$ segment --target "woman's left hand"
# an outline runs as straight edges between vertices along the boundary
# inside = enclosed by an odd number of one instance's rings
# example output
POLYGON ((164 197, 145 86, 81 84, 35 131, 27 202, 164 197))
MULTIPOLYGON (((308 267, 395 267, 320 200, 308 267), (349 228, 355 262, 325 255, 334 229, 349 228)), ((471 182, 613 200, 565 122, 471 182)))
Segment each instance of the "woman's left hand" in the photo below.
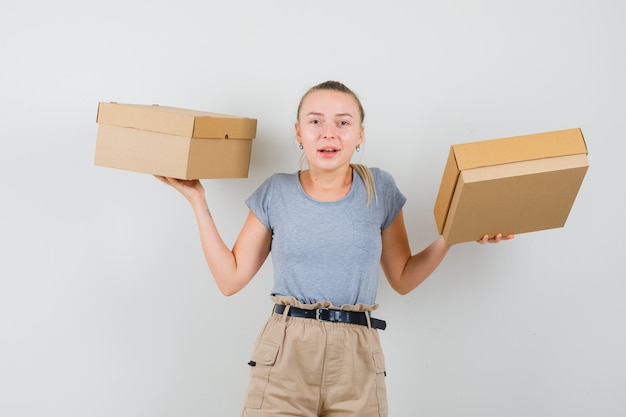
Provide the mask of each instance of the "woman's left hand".
POLYGON ((512 234, 506 235, 504 236, 500 233, 499 233, 492 238, 488 236, 490 235, 484 235, 481 239, 476 241, 480 244, 491 243, 497 243, 501 241, 502 240, 509 240, 514 239, 514 235, 512 234))

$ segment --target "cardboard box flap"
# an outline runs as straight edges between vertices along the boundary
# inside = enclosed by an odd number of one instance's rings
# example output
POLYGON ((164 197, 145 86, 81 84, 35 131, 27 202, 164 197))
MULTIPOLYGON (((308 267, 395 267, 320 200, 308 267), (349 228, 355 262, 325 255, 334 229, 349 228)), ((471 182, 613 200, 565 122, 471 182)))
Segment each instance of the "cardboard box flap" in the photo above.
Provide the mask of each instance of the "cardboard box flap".
POLYGON ((154 105, 123 104, 113 102, 109 103, 101 102, 98 107, 97 122, 103 124, 138 129, 194 138, 202 138, 213 139, 217 138, 238 139, 253 139, 256 135, 256 129, 257 123, 256 119, 207 112, 173 107, 154 105))
POLYGON ((587 154, 587 150, 582 133, 580 128, 566 130, 490 140, 454 145, 452 147, 458 170, 462 170, 494 165, 527 161, 536 159, 581 154, 587 154))
POLYGON ((457 165, 454 156, 454 151, 451 147, 445 167, 439 191, 436 200, 434 211, 435 218, 439 233, 442 234, 450 205, 460 172, 457 168, 457 165))

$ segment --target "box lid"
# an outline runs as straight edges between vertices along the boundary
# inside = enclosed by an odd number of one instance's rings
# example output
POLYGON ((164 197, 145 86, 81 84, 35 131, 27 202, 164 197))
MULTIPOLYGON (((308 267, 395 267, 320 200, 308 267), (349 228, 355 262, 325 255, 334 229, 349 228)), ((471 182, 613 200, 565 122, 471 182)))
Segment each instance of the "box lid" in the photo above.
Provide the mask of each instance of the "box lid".
POLYGON ((125 104, 112 102, 100 102, 98 108, 97 123, 164 133, 195 138, 219 138, 242 139, 253 139, 256 135, 257 119, 208 112, 174 107, 155 105, 125 104))
POLYGON ((580 128, 569 129, 543 133, 489 140, 453 145, 452 147, 458 170, 472 169, 480 167, 554 157, 581 154, 587 154, 587 148, 580 128))
POLYGON ((444 234, 444 227, 447 223, 449 212, 461 173, 476 169, 483 169, 489 167, 496 170, 498 166, 506 166, 506 170, 511 169, 515 164, 542 160, 551 161, 558 158, 581 155, 586 159, 587 148, 580 128, 570 129, 512 137, 459 144, 451 146, 434 208, 435 219, 440 234, 444 234))

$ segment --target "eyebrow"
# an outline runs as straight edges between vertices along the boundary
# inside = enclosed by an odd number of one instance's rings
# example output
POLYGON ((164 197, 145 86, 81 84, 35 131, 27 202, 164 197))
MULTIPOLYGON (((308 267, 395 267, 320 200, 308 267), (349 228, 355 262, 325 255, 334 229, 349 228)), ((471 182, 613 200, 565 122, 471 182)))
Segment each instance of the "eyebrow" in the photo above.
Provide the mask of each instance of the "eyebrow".
MULTIPOLYGON (((353 118, 353 116, 349 113, 337 113, 339 114, 335 114, 335 117, 348 117, 353 118)), ((324 114, 319 112, 310 112, 305 115, 307 116, 324 116, 324 114)))

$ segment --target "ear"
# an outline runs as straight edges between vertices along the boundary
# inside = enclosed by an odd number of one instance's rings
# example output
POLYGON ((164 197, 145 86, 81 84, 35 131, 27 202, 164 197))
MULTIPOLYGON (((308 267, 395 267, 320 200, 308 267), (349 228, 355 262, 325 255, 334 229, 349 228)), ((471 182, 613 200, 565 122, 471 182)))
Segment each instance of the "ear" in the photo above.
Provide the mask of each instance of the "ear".
POLYGON ((364 137, 364 132, 365 126, 361 125, 360 128, 360 132, 357 144, 360 145, 363 143, 364 137))
POLYGON ((301 138, 300 127, 299 122, 296 122, 294 125, 295 132, 296 138, 298 141, 299 143, 301 138))

